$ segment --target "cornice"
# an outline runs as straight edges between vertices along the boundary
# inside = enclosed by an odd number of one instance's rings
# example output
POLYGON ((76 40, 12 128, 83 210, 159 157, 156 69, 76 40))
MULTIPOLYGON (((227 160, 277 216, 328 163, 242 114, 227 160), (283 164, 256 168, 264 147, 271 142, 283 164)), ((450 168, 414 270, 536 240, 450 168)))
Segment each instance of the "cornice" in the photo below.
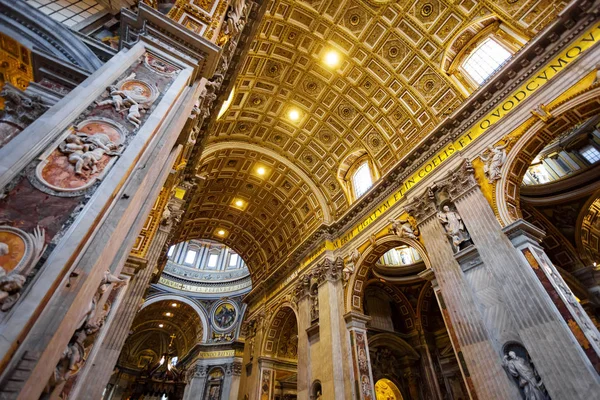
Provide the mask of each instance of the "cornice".
MULTIPOLYGON (((425 162, 431 158, 443 148, 463 134, 529 78, 539 69, 597 20, 599 4, 587 0, 574 2, 562 11, 557 20, 534 38, 514 55, 504 66, 501 72, 490 79, 476 91, 456 110, 436 127, 428 137, 424 139, 393 168, 364 196, 347 210, 342 217, 332 224, 319 227, 305 240, 275 269, 280 277, 296 267, 299 261, 315 250, 318 243, 338 236, 356 224, 376 206, 397 191, 404 180, 410 176, 425 162)), ((271 283, 278 280, 272 278, 271 283)))

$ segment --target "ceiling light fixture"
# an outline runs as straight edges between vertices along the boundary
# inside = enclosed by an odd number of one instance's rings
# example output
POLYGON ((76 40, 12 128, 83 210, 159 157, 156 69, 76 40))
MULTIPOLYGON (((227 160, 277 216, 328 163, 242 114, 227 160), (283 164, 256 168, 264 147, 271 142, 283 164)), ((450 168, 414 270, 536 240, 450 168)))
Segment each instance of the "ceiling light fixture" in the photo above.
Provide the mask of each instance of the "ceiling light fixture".
POLYGON ((256 172, 260 175, 264 175, 266 172, 265 168, 264 167, 261 167, 257 168, 256 172))
POLYGON ((300 115, 299 111, 295 109, 291 109, 288 113, 288 115, 289 119, 293 121, 297 121, 300 117, 300 115))
POLYGON ((163 324, 159 324, 158 326, 159 328, 163 328, 165 326, 163 324))
POLYGON ((172 303, 171 306, 173 307, 177 307, 177 303, 172 303))
POLYGON ((235 205, 238 207, 243 207, 244 203, 243 200, 239 199, 235 201, 235 205))
POLYGON ((225 235, 225 231, 221 229, 222 230, 217 231, 217 233, 218 235, 223 236, 225 235))
POLYGON ((326 53, 324 59, 325 64, 330 67, 336 67, 339 63, 340 59, 339 55, 336 51, 332 50, 326 53))
POLYGON ((167 317, 171 317, 172 315, 172 313, 168 312, 165 314, 167 317))

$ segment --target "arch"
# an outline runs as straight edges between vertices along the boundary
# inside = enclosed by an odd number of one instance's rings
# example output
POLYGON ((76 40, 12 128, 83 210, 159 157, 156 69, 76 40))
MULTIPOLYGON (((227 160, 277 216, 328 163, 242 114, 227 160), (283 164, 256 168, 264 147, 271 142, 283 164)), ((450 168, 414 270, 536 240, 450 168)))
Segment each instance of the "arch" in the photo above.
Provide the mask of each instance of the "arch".
POLYGON ((338 168, 337 175, 337 179, 343 190, 348 204, 351 204, 357 200, 354 190, 353 176, 356 172, 358 168, 366 162, 370 173, 373 185, 380 177, 379 172, 372 158, 366 149, 358 149, 353 151, 343 159, 338 168))
POLYGON ((555 105, 551 106, 544 110, 546 114, 551 115, 550 119, 546 121, 539 119, 526 122, 525 131, 507 153, 507 159, 501 171, 501 179, 497 182, 495 190, 494 208, 502 224, 506 226, 523 217, 520 202, 520 190, 524 175, 536 155, 555 137, 565 130, 590 117, 600 113, 600 84, 596 83, 584 90, 555 105))
POLYGON ((355 264, 354 272, 348 282, 348 290, 346 291, 345 312, 354 311, 364 313, 363 298, 364 300, 364 291, 366 287, 366 280, 369 270, 380 257, 387 251, 392 248, 402 245, 407 245, 414 248, 419 254, 425 264, 426 269, 430 269, 431 265, 424 246, 417 240, 392 234, 388 234, 376 240, 375 243, 370 243, 366 249, 361 254, 355 264))
POLYGON ((14 1, 0 0, 1 9, 0 16, 0 31, 11 37, 30 49, 40 51, 77 66, 89 72, 93 72, 103 65, 102 61, 79 39, 67 28, 62 24, 55 21, 23 1, 14 1))
POLYGON ((396 351, 403 355, 406 355, 410 360, 417 361, 420 357, 419 353, 409 344, 398 336, 394 334, 388 333, 380 333, 369 338, 368 342, 369 348, 386 347, 396 351))
POLYGON ((595 191, 590 197, 583 206, 577 219, 575 234, 575 239, 577 251, 580 256, 586 260, 588 264, 592 263, 594 258, 596 258, 600 252, 600 244, 596 244, 594 249, 592 246, 592 237, 600 219, 600 191, 595 191), (585 243, 584 242, 584 233, 586 238, 585 243))
POLYGON ((291 170, 300 176, 304 182, 308 185, 317 198, 320 207, 323 212, 323 222, 328 223, 332 222, 331 214, 326 197, 320 188, 315 183, 309 175, 302 169, 276 151, 261 146, 256 144, 238 140, 228 141, 221 141, 208 144, 203 151, 202 158, 203 159, 212 154, 225 149, 237 148, 255 151, 268 156, 285 165, 291 170))
MULTIPOLYGON (((261 354, 269 356, 277 359, 279 355, 279 345, 283 336, 287 334, 286 329, 293 329, 293 325, 291 323, 295 324, 296 332, 296 340, 295 357, 297 357, 297 340, 298 318, 297 311, 290 305, 285 303, 276 309, 268 324, 268 328, 261 347, 261 354)), ((285 357, 289 359, 293 357, 285 357)))
POLYGON ((189 298, 187 297, 174 294, 160 294, 148 297, 138 312, 151 305, 152 304, 163 301, 176 301, 184 303, 190 306, 198 315, 203 325, 202 339, 202 343, 206 343, 208 340, 208 332, 210 329, 208 314, 204 308, 189 298))

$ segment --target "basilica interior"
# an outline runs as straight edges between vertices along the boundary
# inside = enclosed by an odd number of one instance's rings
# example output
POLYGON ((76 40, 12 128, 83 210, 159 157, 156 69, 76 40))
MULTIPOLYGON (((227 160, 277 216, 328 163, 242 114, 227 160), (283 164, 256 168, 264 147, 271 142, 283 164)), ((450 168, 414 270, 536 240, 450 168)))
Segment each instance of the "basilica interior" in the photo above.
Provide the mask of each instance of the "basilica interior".
POLYGON ((600 46, 600 0, 0 0, 0 399, 31 400, 505 400, 600 400, 600 46))

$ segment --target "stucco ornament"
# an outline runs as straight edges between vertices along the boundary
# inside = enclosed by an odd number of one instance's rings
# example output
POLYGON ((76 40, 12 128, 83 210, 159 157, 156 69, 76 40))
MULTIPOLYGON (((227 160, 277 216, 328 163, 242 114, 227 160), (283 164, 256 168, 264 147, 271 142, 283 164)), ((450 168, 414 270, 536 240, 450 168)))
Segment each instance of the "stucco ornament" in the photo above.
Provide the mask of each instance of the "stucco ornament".
POLYGON ((412 225, 408 219, 397 219, 399 220, 390 219, 391 227, 390 232, 402 238, 408 238, 412 239, 417 240, 418 230, 414 229, 412 225))
POLYGON ((91 336, 98 332, 103 325, 110 311, 111 307, 110 303, 102 299, 105 292, 111 287, 114 289, 124 285, 126 281, 114 275, 108 269, 104 275, 97 290, 88 306, 83 313, 79 321, 78 326, 67 346, 63 352, 61 358, 56 366, 55 370, 46 387, 46 392, 50 393, 58 385, 64 382, 70 377, 78 373, 84 365, 86 352, 93 344, 95 337, 91 336))
POLYGON ((104 155, 113 156, 117 156, 122 153, 116 151, 119 145, 112 141, 108 135, 101 133, 93 135, 88 135, 77 131, 68 135, 65 140, 59 146, 59 150, 63 153, 68 156, 69 163, 75 165, 75 174, 82 175, 84 169, 90 170, 93 175, 98 172, 98 164, 104 155))
POLYGON ((506 144, 494 146, 490 145, 484 153, 480 155, 481 160, 485 162, 484 167, 484 173, 486 174, 489 183, 492 183, 500 179, 501 179, 501 169, 505 162, 507 157, 506 150, 505 150, 509 144, 511 140, 508 140, 504 143, 506 144))
POLYGON ((462 244, 470 240, 470 236, 465 227, 462 218, 459 213, 451 210, 448 205, 444 205, 441 212, 438 212, 437 216, 446 231, 446 235, 450 238, 455 253, 459 251, 462 244))
POLYGON ((0 310, 7 311, 12 308, 18 299, 20 298, 21 292, 28 276, 41 257, 46 247, 45 242, 45 233, 43 229, 36 227, 33 233, 29 234, 19 229, 6 226, 0 226, 0 310))
POLYGON ((542 381, 535 370, 529 362, 523 358, 518 356, 513 351, 509 351, 508 354, 503 357, 503 367, 507 370, 509 374, 515 378, 520 388, 522 388, 525 400, 548 400, 549 398, 545 393, 542 381))
POLYGON ((105 100, 95 102, 99 106, 112 105, 117 112, 122 112, 123 108, 127 110, 127 120, 137 128, 141 123, 141 113, 151 105, 158 96, 158 91, 153 85, 141 80, 135 79, 135 72, 115 85, 111 85, 107 87, 107 91, 110 97, 105 100))

